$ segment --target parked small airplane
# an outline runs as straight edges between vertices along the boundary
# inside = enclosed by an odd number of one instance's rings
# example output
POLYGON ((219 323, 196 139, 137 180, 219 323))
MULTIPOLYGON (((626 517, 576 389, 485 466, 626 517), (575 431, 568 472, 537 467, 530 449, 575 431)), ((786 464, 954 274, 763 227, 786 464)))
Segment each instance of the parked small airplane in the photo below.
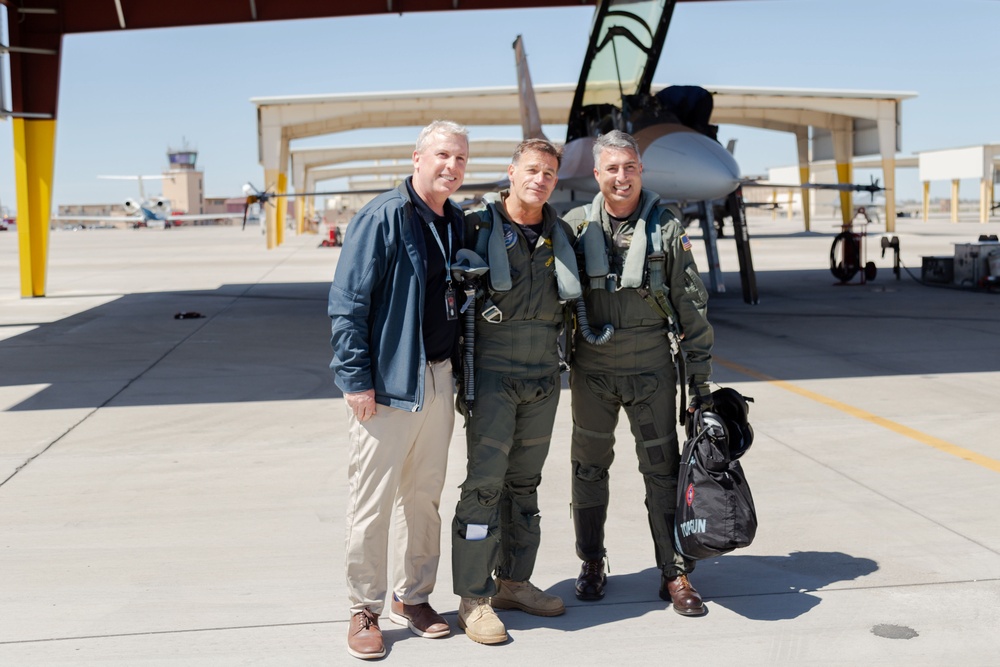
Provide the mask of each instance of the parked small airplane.
POLYGON ((123 203, 126 216, 65 215, 52 217, 52 221, 71 222, 104 222, 127 221, 135 228, 169 228, 182 222, 216 220, 239 219, 243 218, 243 213, 191 214, 175 214, 171 211, 169 201, 160 197, 146 198, 143 180, 157 180, 165 177, 161 175, 137 175, 135 176, 98 176, 98 178, 120 180, 135 180, 138 184, 139 198, 127 198, 123 203))

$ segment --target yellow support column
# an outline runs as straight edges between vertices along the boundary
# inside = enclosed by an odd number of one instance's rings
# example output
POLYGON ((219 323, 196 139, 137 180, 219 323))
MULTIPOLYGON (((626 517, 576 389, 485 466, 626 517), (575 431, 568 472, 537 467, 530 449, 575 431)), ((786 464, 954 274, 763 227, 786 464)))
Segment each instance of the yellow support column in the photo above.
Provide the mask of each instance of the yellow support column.
POLYGON ((960 181, 957 179, 952 180, 951 195, 951 222, 956 224, 959 220, 959 185, 960 181))
POLYGON ((794 191, 794 190, 789 187, 788 194, 788 208, 786 217, 790 221, 793 217, 794 191))
MULTIPOLYGON (((278 244, 277 237, 277 227, 279 226, 277 222, 278 209, 277 204, 282 198, 276 196, 267 203, 262 205, 262 211, 264 218, 266 247, 271 250, 278 244)), ((265 190, 270 183, 277 183, 279 175, 278 170, 265 169, 265 190)))
MULTIPOLYGON (((810 194, 808 188, 801 188, 801 196, 804 220, 804 231, 811 231, 810 194)), ((805 185, 809 183, 810 175, 810 168, 808 166, 799 168, 800 185, 805 185)))
MULTIPOLYGON (((853 208, 853 192, 839 192, 842 216, 842 221, 844 225, 849 224, 853 218, 854 213, 853 208)), ((852 183, 853 178, 852 169, 853 165, 850 163, 837 163, 836 167, 838 183, 843 184, 847 184, 852 183)))
POLYGON ((887 156, 883 158, 883 169, 885 205, 884 212, 884 222, 887 233, 894 233, 896 225, 895 184, 895 160, 894 156, 887 156))
MULTIPOLYGON (((832 128, 833 153, 838 184, 851 184, 853 177, 853 139, 854 135, 853 122, 850 117, 837 115, 832 120, 832 128)), ((845 227, 852 221, 854 214, 852 192, 839 192, 842 223, 845 227)))
MULTIPOLYGON (((276 238, 276 245, 281 245, 284 241, 285 223, 287 215, 287 197, 278 197, 276 200, 276 215, 277 219, 275 240, 276 238)), ((277 176, 277 182, 276 193, 286 194, 288 190, 287 181, 287 175, 284 171, 280 171, 277 176)))
POLYGON ((984 178, 980 180, 980 223, 984 224, 988 222, 990 210, 989 206, 990 192, 990 184, 985 176, 984 178))
POLYGON ((305 226, 307 202, 305 197, 299 197, 295 203, 296 225, 296 232, 298 236, 305 232, 305 226))
POLYGON ((771 202, 776 205, 772 209, 772 221, 777 220, 778 200, 778 192, 776 188, 772 192, 771 202))
MULTIPOLYGON (((799 175, 800 185, 807 185, 810 181, 809 143, 808 127, 798 127, 795 132, 799 171, 799 175)), ((810 231, 811 226, 810 194, 807 188, 800 188, 803 213, 804 231, 810 231)))
MULTIPOLYGON (((882 160, 885 205, 884 206, 884 221, 886 232, 891 233, 895 232, 896 222, 896 203, 895 180, 896 172, 895 157, 897 146, 897 140, 898 101, 882 100, 877 102, 878 114, 877 122, 880 152, 882 160)), ((870 200, 874 202, 874 192, 870 200)))
POLYGON ((45 297, 46 283, 47 257, 54 163, 55 134, 56 122, 52 120, 42 120, 14 118, 12 122, 14 143, 18 241, 19 245, 21 290, 21 297, 45 297))
POLYGON ((925 222, 929 221, 930 195, 930 181, 923 181, 923 200, 922 204, 923 218, 925 222))
POLYGON ((989 210, 988 215, 992 217, 992 212, 994 208, 995 200, 995 180, 991 180, 989 188, 989 210))
POLYGON ((310 196, 308 199, 308 209, 307 209, 309 224, 307 231, 311 233, 316 233, 319 231, 318 226, 312 223, 317 219, 317 212, 315 204, 315 196, 310 196))

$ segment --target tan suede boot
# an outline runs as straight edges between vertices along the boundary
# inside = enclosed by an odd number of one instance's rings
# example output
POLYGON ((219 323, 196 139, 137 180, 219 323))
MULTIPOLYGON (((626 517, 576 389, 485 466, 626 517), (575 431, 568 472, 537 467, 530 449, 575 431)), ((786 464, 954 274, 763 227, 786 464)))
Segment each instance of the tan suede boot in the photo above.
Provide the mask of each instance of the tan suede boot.
POLYGON ((477 643, 488 644, 498 644, 507 640, 507 633, 504 625, 490 605, 487 598, 466 598, 462 597, 458 612, 458 624, 460 628, 464 629, 468 637, 477 643))
POLYGON ((534 615, 543 616, 557 616, 565 613, 565 607, 561 597, 543 592, 528 581, 519 582, 497 579, 496 584, 497 592, 491 600, 493 607, 497 609, 518 609, 534 615))

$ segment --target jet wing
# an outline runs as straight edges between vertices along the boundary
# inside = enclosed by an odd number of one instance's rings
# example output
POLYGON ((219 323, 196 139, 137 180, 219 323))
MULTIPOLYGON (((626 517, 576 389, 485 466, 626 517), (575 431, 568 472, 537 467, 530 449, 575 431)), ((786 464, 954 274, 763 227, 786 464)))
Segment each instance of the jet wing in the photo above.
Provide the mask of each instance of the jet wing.
POLYGON ((124 216, 106 215, 102 216, 88 215, 59 215, 50 217, 50 221, 69 222, 140 222, 145 219, 141 216, 124 216))
MULTIPOLYGON (((294 193, 276 193, 254 190, 248 197, 247 205, 260 202, 265 203, 275 198, 289 198, 313 196, 360 195, 368 194, 373 195, 382 194, 391 188, 383 187, 374 188, 365 188, 334 190, 329 190, 321 192, 294 193)), ((491 192, 505 189, 510 186, 507 178, 502 180, 473 183, 465 182, 458 188, 458 192, 491 192)), ((175 216, 170 219, 179 219, 175 216)), ((240 213, 237 217, 243 217, 240 213)))
POLYGON ((870 184, 839 183, 822 183, 788 184, 774 183, 763 181, 745 180, 740 183, 744 187, 755 187, 777 189, 807 189, 828 190, 844 192, 867 192, 873 195, 878 192, 884 191, 886 189, 879 185, 878 179, 873 179, 870 184))
POLYGON ((206 214, 192 214, 166 215, 163 219, 170 221, 186 221, 209 220, 238 219, 242 219, 244 214, 240 213, 228 213, 206 214))

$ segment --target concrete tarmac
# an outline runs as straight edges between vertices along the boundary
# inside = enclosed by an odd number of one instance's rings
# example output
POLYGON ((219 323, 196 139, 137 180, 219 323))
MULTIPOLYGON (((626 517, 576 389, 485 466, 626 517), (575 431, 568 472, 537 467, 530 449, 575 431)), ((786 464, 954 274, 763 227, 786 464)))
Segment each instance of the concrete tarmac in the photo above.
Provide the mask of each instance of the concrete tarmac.
MULTIPOLYGON (((259 233, 228 226, 162 230, 52 232, 47 298, 19 298, 16 233, 0 233, 0 665, 362 665, 345 651, 348 616, 343 575, 346 480, 346 408, 330 378, 326 295, 340 249, 320 248, 318 236, 289 236, 284 245, 268 252, 259 233)), ((605 600, 580 603, 572 593, 578 568, 569 509, 570 396, 565 389, 540 492, 543 540, 532 582, 563 597, 568 613, 553 619, 500 611, 511 638, 499 647, 474 644, 454 624, 458 600, 451 590, 450 541, 444 531, 438 586, 430 601, 454 626, 447 639, 421 639, 383 618, 389 663, 404 665, 480 664, 559 665, 692 663, 758 665, 994 665, 1000 654, 1000 419, 1000 295, 920 285, 904 272, 897 281, 877 245, 883 226, 871 225, 868 249, 879 275, 866 284, 837 285, 828 268, 834 220, 816 220, 810 233, 798 221, 758 213, 750 219, 760 304, 742 302, 733 240, 719 240, 726 292, 712 296, 709 312, 717 333, 715 381, 755 398, 749 417, 757 437, 743 461, 761 522, 753 545, 699 564, 691 579, 706 599, 707 616, 685 619, 661 601, 631 435, 622 418, 607 529, 610 575, 605 600)), ((902 262, 919 278, 922 255, 945 255, 1000 225, 899 219, 902 262)), ((464 473, 464 434, 459 423, 452 444, 441 518, 449 526, 464 473)))

